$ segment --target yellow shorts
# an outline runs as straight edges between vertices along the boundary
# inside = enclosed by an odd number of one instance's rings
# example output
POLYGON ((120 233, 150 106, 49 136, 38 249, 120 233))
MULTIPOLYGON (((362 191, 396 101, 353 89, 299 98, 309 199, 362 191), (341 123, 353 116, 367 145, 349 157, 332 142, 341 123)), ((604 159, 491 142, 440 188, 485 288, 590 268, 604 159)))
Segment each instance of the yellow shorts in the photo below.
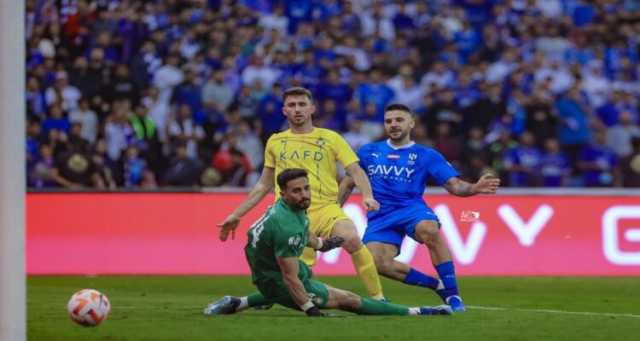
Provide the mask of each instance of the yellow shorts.
MULTIPOLYGON (((342 220, 351 220, 344 212, 341 207, 336 204, 331 204, 316 208, 310 208, 307 213, 310 223, 310 232, 319 237, 326 238, 330 236, 336 222, 342 220)), ((306 248, 300 258, 307 265, 312 266, 316 260, 316 252, 311 248, 306 248)))

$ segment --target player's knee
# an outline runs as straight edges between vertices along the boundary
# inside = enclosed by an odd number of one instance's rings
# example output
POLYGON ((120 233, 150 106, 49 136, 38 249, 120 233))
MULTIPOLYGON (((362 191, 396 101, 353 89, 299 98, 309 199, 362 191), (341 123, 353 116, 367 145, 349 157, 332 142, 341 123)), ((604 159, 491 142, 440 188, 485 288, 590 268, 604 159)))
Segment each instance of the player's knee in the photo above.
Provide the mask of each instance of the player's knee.
POLYGON ((382 256, 376 255, 375 257, 374 255, 374 260, 378 273, 385 276, 389 276, 392 273, 393 269, 393 260, 386 259, 386 258, 382 256))
POLYGON ((342 236, 344 239, 342 246, 347 252, 352 253, 356 252, 357 251, 362 247, 364 247, 359 237, 355 233, 353 234, 348 234, 344 236, 342 236))
POLYGON ((424 222, 417 225, 415 233, 419 240, 429 246, 435 245, 438 241, 440 236, 439 233, 439 229, 437 223, 433 222, 424 222))
POLYGON ((361 297, 353 293, 344 291, 340 297, 339 301, 339 305, 341 309, 352 310, 359 308, 359 307, 361 303, 361 297))
POLYGON ((332 231, 332 236, 338 236, 344 239, 342 246, 343 249, 350 253, 353 253, 359 250, 363 245, 359 236, 358 235, 355 225, 349 221, 342 221, 337 223, 334 227, 332 231))

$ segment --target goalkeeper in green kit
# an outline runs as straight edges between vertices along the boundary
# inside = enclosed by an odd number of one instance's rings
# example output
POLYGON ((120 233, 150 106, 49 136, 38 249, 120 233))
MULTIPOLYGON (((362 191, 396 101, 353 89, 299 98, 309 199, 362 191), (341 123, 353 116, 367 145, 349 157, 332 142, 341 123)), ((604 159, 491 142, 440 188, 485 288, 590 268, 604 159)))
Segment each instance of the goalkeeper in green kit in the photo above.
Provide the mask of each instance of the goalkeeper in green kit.
POLYGON ((310 194, 307 173, 304 169, 285 169, 277 177, 281 197, 275 204, 267 209, 266 213, 253 224, 248 232, 248 242, 245 248, 245 254, 252 272, 252 280, 260 292, 243 298, 226 296, 210 304, 203 312, 207 315, 232 314, 248 308, 250 300, 260 299, 305 312, 309 316, 324 316, 320 309, 338 309, 364 315, 448 315, 452 313, 451 308, 447 305, 431 307, 408 307, 364 298, 347 291, 331 287, 313 279, 310 268, 298 259, 306 246, 324 252, 340 246, 343 241, 341 237, 333 237, 323 240, 310 233, 308 229, 309 222, 305 211, 310 205, 310 194))

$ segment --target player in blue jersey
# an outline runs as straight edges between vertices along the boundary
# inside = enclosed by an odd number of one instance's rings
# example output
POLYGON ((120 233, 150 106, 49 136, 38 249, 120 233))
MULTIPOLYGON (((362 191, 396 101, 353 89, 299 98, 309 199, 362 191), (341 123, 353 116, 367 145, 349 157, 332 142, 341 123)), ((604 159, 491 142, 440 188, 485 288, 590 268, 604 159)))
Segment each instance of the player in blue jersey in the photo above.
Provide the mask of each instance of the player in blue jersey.
MULTIPOLYGON (((491 174, 484 175, 475 184, 461 180, 458 173, 442 155, 434 149, 414 143, 411 139, 411 131, 415 124, 413 115, 407 106, 400 104, 392 104, 385 109, 384 126, 387 140, 362 146, 358 152, 361 167, 367 172, 373 191, 374 198, 381 204, 379 211, 368 213, 368 225, 362 240, 372 253, 379 273, 383 276, 409 284, 433 289, 455 311, 460 312, 466 310, 458 290, 454 266, 446 242, 439 232, 440 224, 438 218, 422 199, 428 179, 432 179, 453 195, 464 197, 479 194, 494 194, 501 182, 491 174), (402 241, 406 234, 418 242, 426 245, 439 278, 429 276, 394 259, 398 255, 402 241)), ((344 203, 354 187, 353 179, 345 177, 340 184, 339 199, 340 205, 344 203)))

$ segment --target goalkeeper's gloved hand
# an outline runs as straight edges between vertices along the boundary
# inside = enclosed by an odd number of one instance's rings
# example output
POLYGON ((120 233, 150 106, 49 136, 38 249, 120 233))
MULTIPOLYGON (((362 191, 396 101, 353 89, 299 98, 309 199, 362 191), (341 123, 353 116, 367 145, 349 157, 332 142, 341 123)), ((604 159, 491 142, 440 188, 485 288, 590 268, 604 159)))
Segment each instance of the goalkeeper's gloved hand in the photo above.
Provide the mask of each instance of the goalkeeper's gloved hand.
POLYGON ((321 317, 325 316, 325 314, 321 312, 319 308, 315 305, 305 310, 306 315, 310 317, 321 317))
POLYGON ((332 236, 332 237, 325 239, 320 239, 320 246, 317 250, 322 252, 326 252, 335 248, 337 248, 341 246, 344 242, 344 238, 337 236, 332 236))

